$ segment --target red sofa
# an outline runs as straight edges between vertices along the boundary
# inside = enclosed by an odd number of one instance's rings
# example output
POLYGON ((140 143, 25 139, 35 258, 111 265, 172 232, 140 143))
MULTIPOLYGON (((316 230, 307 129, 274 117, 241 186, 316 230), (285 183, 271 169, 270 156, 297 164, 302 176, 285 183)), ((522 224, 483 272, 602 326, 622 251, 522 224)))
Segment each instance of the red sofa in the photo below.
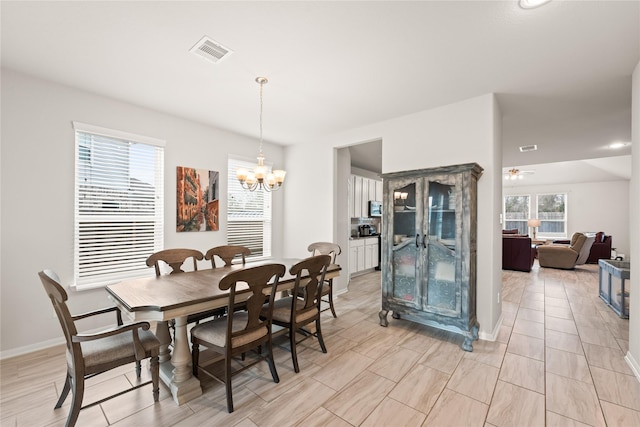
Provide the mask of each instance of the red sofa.
POLYGON ((513 270, 517 271, 530 272, 534 263, 535 255, 535 249, 532 245, 531 238, 525 235, 511 234, 503 234, 502 239, 502 270, 513 270))
POLYGON ((597 232, 595 240, 592 246, 588 257, 586 263, 594 264, 598 264, 598 259, 611 259, 612 241, 612 236, 608 236, 601 232, 597 232))

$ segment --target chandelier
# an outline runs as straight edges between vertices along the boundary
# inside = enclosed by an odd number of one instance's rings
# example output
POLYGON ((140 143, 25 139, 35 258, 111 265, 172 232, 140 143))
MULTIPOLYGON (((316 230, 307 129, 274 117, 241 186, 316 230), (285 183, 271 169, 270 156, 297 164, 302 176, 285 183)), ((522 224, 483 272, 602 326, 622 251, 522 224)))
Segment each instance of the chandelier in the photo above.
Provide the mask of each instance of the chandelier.
POLYGON ((266 191, 275 191, 281 188, 286 174, 285 170, 274 170, 270 173, 264 164, 263 143, 263 87, 269 80, 265 77, 258 77, 254 80, 260 85, 260 138, 259 153, 257 158, 258 163, 251 172, 244 168, 237 169, 237 177, 243 189, 251 191, 262 189, 266 191))

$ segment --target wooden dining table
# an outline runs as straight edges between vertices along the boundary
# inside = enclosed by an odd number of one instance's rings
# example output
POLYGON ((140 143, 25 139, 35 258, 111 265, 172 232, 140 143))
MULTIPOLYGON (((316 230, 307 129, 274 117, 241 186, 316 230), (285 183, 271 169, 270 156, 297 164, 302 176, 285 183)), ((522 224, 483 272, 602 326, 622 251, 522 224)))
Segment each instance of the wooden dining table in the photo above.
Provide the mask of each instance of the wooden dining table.
MULTIPOLYGON (((261 265, 274 263, 286 265, 287 271, 279 281, 277 291, 285 291, 293 288, 295 277, 289 274, 288 269, 301 259, 272 259, 242 264, 175 274, 125 280, 106 287, 109 296, 120 309, 134 321, 156 321, 156 335, 161 342, 160 355, 160 378, 170 388, 174 401, 180 405, 202 394, 202 390, 198 379, 192 375, 191 356, 187 331, 187 316, 227 306, 229 291, 219 290, 219 281, 230 272, 261 265), (175 334, 173 341, 168 329, 168 320, 174 320, 175 334), (173 352, 169 351, 172 344, 173 352)), ((325 277, 327 279, 338 277, 341 269, 339 265, 332 264, 328 267, 325 277)), ((248 290, 237 289, 239 296, 248 290)))

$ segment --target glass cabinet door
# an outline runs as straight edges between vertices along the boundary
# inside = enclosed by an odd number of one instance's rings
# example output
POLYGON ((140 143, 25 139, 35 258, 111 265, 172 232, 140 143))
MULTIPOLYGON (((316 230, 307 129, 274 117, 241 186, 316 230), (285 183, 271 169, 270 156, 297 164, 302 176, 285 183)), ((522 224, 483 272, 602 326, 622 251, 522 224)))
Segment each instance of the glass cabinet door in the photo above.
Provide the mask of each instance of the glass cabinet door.
POLYGON ((459 269, 460 257, 460 211, 461 207, 460 186, 455 176, 428 177, 425 187, 425 241, 423 254, 427 272, 423 304, 426 310, 440 314, 455 317, 460 316, 461 306, 461 282, 456 273, 459 269))
POLYGON ((422 212, 417 206, 420 202, 422 194, 422 186, 421 181, 411 180, 400 180, 389 183, 393 196, 393 210, 391 223, 393 244, 391 254, 393 282, 392 296, 395 300, 411 306, 421 307, 421 292, 419 288, 417 279, 419 272, 419 245, 417 245, 421 232, 422 212))

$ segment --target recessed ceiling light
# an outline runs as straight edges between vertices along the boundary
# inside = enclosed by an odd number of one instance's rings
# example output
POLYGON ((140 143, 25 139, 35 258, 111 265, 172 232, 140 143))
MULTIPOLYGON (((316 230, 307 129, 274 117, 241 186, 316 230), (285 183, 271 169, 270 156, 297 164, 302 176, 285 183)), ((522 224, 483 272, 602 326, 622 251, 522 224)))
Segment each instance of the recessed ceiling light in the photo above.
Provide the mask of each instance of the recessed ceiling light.
POLYGON ((520 0, 519 4, 521 8, 526 9, 531 9, 539 7, 551 1, 552 0, 520 0))
POLYGON ((608 145, 608 148, 613 149, 618 149, 631 145, 631 143, 627 142, 615 142, 608 145))
POLYGON ((537 150, 537 145, 533 144, 533 145, 520 146, 519 148, 520 152, 524 152, 535 151, 537 150))

